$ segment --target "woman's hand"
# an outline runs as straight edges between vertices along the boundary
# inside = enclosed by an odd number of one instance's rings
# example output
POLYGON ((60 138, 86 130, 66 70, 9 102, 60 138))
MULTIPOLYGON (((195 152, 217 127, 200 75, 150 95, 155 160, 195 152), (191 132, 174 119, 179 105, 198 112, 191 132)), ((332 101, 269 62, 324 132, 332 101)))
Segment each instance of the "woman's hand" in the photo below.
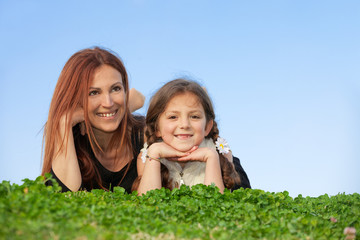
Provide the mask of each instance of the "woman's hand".
POLYGON ((78 124, 80 123, 80 128, 82 136, 83 135, 85 135, 85 125, 84 121, 85 121, 84 115, 84 111, 82 107, 78 106, 74 111, 72 114, 68 113, 62 116, 60 120, 60 129, 64 137, 65 130, 69 123, 70 120, 70 126, 73 127, 78 124))
POLYGON ((71 118, 72 126, 72 127, 79 123, 81 123, 85 121, 84 115, 84 111, 82 107, 78 106, 73 113, 71 118))

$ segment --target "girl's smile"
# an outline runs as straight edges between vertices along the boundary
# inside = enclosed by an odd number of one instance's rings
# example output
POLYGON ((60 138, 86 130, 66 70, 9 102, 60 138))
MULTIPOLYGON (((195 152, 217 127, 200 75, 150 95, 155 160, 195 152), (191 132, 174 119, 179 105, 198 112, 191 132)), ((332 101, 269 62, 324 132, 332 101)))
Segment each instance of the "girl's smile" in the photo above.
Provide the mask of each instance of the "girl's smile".
POLYGON ((212 127, 213 121, 207 121, 204 110, 196 95, 192 93, 186 92, 187 93, 182 93, 175 96, 169 101, 164 111, 159 117, 158 126, 156 134, 159 138, 160 136, 164 142, 176 149, 183 152, 189 151, 192 147, 201 145, 200 144, 210 131, 212 127))
POLYGON ((175 136, 180 139, 185 139, 185 140, 193 136, 189 134, 179 134, 175 135, 175 136))

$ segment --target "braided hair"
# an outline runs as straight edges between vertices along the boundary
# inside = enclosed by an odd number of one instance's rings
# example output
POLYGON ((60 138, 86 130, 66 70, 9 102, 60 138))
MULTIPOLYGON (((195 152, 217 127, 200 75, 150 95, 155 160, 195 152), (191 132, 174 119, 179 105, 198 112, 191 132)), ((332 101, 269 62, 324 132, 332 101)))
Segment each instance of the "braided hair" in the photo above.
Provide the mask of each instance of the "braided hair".
MULTIPOLYGON (((206 138, 210 138, 215 142, 219 136, 219 132, 215 118, 214 108, 210 99, 207 93, 197 82, 184 79, 176 79, 167 83, 157 91, 153 97, 151 98, 146 117, 146 128, 145 135, 149 146, 152 144, 161 140, 162 139, 155 135, 158 130, 158 123, 160 115, 164 112, 169 101, 174 97, 180 94, 191 93, 197 96, 199 102, 204 109, 206 119, 207 123, 212 120, 213 124, 212 128, 206 138)), ((220 163, 223 181, 226 188, 230 189, 236 184, 234 183, 240 184, 240 178, 233 165, 228 159, 221 154, 219 154, 220 163)), ((169 179, 169 173, 167 168, 162 164, 161 168, 162 186, 166 188, 172 189, 172 183, 169 179)), ((137 188, 133 186, 133 190, 137 188)))

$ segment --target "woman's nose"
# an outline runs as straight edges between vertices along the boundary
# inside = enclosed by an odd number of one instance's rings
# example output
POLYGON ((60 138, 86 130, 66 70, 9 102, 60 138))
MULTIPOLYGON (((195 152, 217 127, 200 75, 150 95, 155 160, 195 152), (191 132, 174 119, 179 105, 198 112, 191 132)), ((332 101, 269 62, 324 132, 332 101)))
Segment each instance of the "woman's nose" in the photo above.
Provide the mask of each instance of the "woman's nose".
POLYGON ((103 108, 104 107, 109 107, 113 106, 113 100, 111 95, 109 94, 104 94, 102 101, 103 108))

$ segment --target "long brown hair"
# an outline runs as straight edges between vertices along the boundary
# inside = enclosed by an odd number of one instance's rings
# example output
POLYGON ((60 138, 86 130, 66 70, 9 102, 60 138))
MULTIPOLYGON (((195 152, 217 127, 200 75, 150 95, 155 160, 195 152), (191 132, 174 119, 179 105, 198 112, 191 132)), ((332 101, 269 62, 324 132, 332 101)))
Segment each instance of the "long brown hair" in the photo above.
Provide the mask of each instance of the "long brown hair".
MULTIPOLYGON (((91 159, 88 145, 90 145, 93 152, 103 151, 96 140, 90 122, 88 114, 88 91, 90 84, 94 77, 95 72, 101 65, 108 65, 116 69, 121 74, 122 80, 126 95, 126 103, 128 103, 129 91, 128 76, 124 65, 118 56, 109 50, 97 47, 82 50, 72 55, 65 65, 61 73, 56 86, 51 103, 47 122, 45 126, 44 135, 44 153, 42 175, 46 173, 50 172, 53 158, 62 150, 66 150, 67 147, 65 141, 70 133, 71 121, 67 120, 68 124, 65 128, 65 136, 62 140, 59 130, 60 118, 65 115, 71 117, 77 107, 80 106, 84 109, 84 114, 86 130, 86 135, 82 136, 78 125, 73 127, 74 142, 81 172, 83 183, 92 184, 93 180, 102 188, 103 188, 98 171, 93 160, 91 159), (56 143, 62 143, 57 153, 55 147, 56 143)), ((128 107, 126 107, 124 116, 118 128, 111 139, 109 147, 116 147, 116 149, 129 149, 134 152, 135 150, 131 143, 131 129, 138 123, 129 111, 128 107)), ((127 171, 130 165, 130 161, 128 164, 127 171)))
MULTIPOLYGON (((215 114, 212 102, 207 93, 199 84, 194 81, 183 79, 176 79, 167 83, 157 91, 153 97, 151 98, 146 117, 146 125, 147 127, 145 132, 149 146, 160 139, 156 135, 158 122, 160 115, 164 112, 168 102, 177 95, 185 93, 192 93, 197 96, 198 100, 204 109, 207 123, 213 119, 213 126, 206 138, 211 138, 214 142, 218 138, 219 132, 215 118, 215 114)), ((223 155, 219 154, 221 168, 223 180, 225 187, 231 189, 235 183, 240 183, 240 179, 233 165, 223 155)), ((171 189, 171 184, 168 180, 168 175, 166 167, 162 166, 162 182, 163 186, 171 189)))

